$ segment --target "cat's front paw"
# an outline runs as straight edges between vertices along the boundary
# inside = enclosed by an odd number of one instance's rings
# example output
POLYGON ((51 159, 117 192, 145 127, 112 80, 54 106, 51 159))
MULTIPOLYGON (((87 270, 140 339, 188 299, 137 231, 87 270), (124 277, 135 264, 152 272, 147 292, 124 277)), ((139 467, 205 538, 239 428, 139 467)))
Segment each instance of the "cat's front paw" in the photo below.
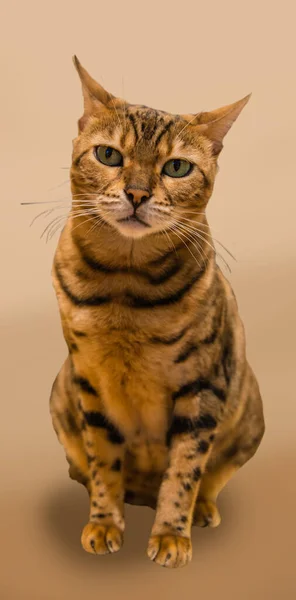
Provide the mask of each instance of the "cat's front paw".
POLYGON ((181 567, 184 566, 191 561, 192 555, 192 549, 191 540, 188 538, 175 535, 155 535, 150 537, 147 550, 148 557, 153 561, 163 566, 171 568, 181 567))
POLYGON ((81 542, 84 549, 89 553, 102 555, 104 554, 117 552, 121 548, 123 541, 123 535, 119 528, 114 525, 103 525, 91 522, 89 522, 84 528, 82 533, 81 542))

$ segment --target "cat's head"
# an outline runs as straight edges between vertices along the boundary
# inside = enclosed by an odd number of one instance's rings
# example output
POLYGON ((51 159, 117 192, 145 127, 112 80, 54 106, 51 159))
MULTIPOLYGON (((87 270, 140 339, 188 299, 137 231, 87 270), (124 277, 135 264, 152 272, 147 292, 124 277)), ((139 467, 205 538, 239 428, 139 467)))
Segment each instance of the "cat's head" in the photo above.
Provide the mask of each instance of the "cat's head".
POLYGON ((250 95, 235 103, 210 112, 202 112, 195 115, 175 115, 143 106, 130 104, 108 93, 87 73, 75 56, 74 61, 81 80, 84 98, 84 113, 79 122, 79 133, 73 144, 73 157, 71 175, 74 203, 82 205, 88 210, 97 212, 101 220, 109 224, 124 236, 136 238, 162 231, 169 231, 182 224, 188 224, 190 220, 199 222, 212 192, 217 168, 217 158, 223 146, 223 138, 247 102, 250 95))

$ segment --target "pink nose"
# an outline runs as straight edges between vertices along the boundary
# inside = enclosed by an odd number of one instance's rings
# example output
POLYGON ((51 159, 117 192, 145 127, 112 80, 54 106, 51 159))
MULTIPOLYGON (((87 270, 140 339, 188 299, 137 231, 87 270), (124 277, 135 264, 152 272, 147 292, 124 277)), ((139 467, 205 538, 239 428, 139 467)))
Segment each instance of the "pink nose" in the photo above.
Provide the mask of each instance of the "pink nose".
POLYGON ((135 188, 130 188, 125 191, 128 197, 128 198, 134 207, 138 206, 139 205, 150 197, 150 193, 146 190, 135 188))

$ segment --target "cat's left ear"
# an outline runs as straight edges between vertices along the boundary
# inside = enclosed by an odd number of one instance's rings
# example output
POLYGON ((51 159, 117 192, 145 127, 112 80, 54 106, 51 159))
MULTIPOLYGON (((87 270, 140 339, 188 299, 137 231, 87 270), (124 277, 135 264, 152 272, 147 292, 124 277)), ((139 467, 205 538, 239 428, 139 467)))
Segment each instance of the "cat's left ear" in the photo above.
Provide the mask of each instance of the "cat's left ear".
POLYGON ((115 97, 104 89, 100 84, 95 81, 81 64, 76 56, 73 56, 73 61, 81 81, 84 100, 84 115, 79 121, 79 131, 83 130, 90 116, 104 106, 108 106, 109 104, 115 97))
POLYGON ((198 133, 204 135, 212 141, 212 150, 214 155, 218 155, 223 147, 223 139, 240 113, 251 97, 251 93, 242 99, 234 103, 209 112, 203 112, 196 115, 196 122, 195 118, 189 115, 184 115, 185 119, 192 123, 198 133))

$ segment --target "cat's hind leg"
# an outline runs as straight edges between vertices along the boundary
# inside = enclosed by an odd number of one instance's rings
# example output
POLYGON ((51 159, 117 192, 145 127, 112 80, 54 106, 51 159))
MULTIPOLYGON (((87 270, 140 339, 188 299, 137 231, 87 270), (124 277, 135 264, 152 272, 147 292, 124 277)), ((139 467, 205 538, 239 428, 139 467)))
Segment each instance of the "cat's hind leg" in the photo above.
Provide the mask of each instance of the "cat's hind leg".
POLYGON ((67 359, 56 378, 52 387, 50 399, 50 411, 54 428, 60 442, 64 448, 67 460, 69 464, 69 474, 70 478, 75 480, 82 484, 88 489, 88 465, 87 456, 84 447, 82 435, 83 419, 78 409, 75 405, 75 401, 71 387, 69 373, 70 368, 69 359, 67 359))
POLYGON ((202 479, 201 485, 194 511, 193 524, 202 527, 210 526, 211 527, 217 527, 221 521, 221 517, 216 504, 217 498, 219 494, 237 470, 238 470, 239 466, 228 462, 223 464, 213 471, 205 473, 202 479))
POLYGON ((193 525, 216 527, 221 523, 221 517, 216 504, 217 498, 219 494, 231 478, 237 471, 241 467, 255 454, 261 442, 265 429, 261 398, 257 384, 252 374, 251 377, 250 393, 246 405, 245 410, 235 430, 234 434, 231 435, 221 451, 219 457, 212 467, 209 462, 208 468, 203 476, 195 507, 193 521, 193 525))

